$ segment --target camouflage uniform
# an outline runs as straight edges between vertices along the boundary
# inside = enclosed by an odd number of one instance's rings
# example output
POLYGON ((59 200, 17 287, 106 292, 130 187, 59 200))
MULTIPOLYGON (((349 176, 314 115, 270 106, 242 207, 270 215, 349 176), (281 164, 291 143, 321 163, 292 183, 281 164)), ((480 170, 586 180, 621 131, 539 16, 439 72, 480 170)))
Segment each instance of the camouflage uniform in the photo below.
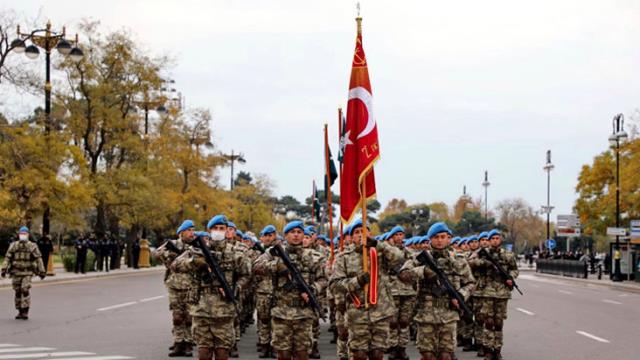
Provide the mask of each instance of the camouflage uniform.
MULTIPOLYGON (((461 344, 465 346, 465 351, 470 351, 473 342, 474 336, 474 328, 475 324, 472 319, 460 319, 458 323, 458 334, 461 340, 461 344)), ((469 308, 475 313, 474 298, 473 293, 477 290, 479 281, 475 276, 476 274, 471 267, 472 273, 476 282, 476 287, 469 298, 466 303, 469 308)), ((466 252, 460 252, 459 257, 467 262, 472 253, 473 252, 466 252)))
MULTIPOLYGON (((455 346, 455 339, 456 323, 459 319, 459 312, 451 307, 451 299, 443 288, 434 272, 414 259, 406 262, 400 273, 407 271, 411 272, 410 278, 418 280, 417 313, 415 319, 418 328, 417 341, 417 348, 425 360, 433 360, 439 355, 439 359, 452 359, 455 346)), ((438 266, 444 273, 452 284, 466 300, 476 284, 467 262, 457 257, 446 248, 442 250, 432 250, 431 253, 438 266)))
MULTIPOLYGON (((414 311, 416 300, 416 284, 407 284, 399 280, 397 274, 398 269, 389 268, 389 280, 391 292, 395 306, 397 310, 391 323, 389 341, 390 356, 394 356, 398 359, 407 359, 405 350, 410 339, 410 333, 409 328, 414 311)), ((413 252, 401 245, 393 245, 400 249, 403 254, 403 263, 413 258, 413 252)))
MULTIPOLYGON (((192 319, 189 313, 189 308, 188 295, 192 284, 192 280, 189 274, 173 272, 171 269, 172 262, 180 255, 170 250, 164 244, 155 251, 155 257, 161 261, 166 266, 165 279, 165 285, 168 291, 169 301, 169 307, 172 313, 172 333, 174 341, 174 346, 186 343, 193 344, 193 339, 191 331, 192 319)), ((179 239, 177 240, 170 240, 181 252, 191 247, 179 239)))
MULTIPOLYGON (((293 356, 306 358, 308 352, 312 345, 312 339, 311 334, 313 323, 315 317, 314 310, 302 299, 300 291, 293 286, 288 272, 278 273, 278 268, 281 268, 283 263, 281 258, 273 255, 268 251, 259 257, 255 264, 254 273, 261 275, 269 275, 273 285, 273 305, 271 309, 272 325, 272 347, 282 356, 287 359, 293 356)), ((315 261, 312 251, 300 245, 287 244, 284 248, 304 279, 317 295, 323 292, 327 284, 326 274, 323 265, 315 261)))
MULTIPOLYGON (((345 316, 349 331, 349 349, 354 359, 383 359, 384 351, 388 346, 389 327, 392 317, 396 311, 388 284, 385 278, 383 266, 378 267, 378 300, 377 305, 371 305, 367 308, 364 304, 356 305, 354 299, 364 302, 365 297, 364 290, 358 281, 358 275, 363 273, 362 245, 356 245, 352 249, 346 250, 336 259, 334 271, 331 278, 331 283, 336 282, 341 291, 347 295, 345 316)), ((383 260, 392 267, 402 265, 403 255, 400 250, 388 244, 380 242, 375 246, 378 253, 379 265, 383 260)))
MULTIPOLYGON (((264 275, 259 275, 253 272, 253 280, 256 285, 256 289, 255 294, 256 300, 257 320, 258 342, 261 352, 260 358, 267 358, 271 352, 270 348, 271 338, 271 311, 273 287, 271 277, 264 275)), ((253 266, 255 267, 257 259, 253 261, 253 266)))
MULTIPOLYGON (((338 359, 343 360, 349 358, 348 341, 348 326, 345 315, 346 309, 346 294, 342 288, 338 286, 338 282, 331 282, 328 288, 328 292, 332 294, 335 307, 335 321, 337 334, 338 336, 336 341, 337 353, 338 359)), ((337 254, 332 267, 332 275, 336 265, 336 263, 345 261, 343 259, 345 252, 353 251, 354 245, 345 245, 343 253, 337 254)))
MULTIPOLYGON (((176 259, 174 267, 177 273, 190 277, 193 285, 189 298, 191 304, 190 309, 190 314, 193 318, 192 330, 194 339, 197 345, 200 358, 210 358, 215 350, 216 359, 226 359, 236 340, 234 321, 237 315, 235 306, 220 293, 221 284, 215 277, 209 282, 205 281, 202 275, 202 271, 207 271, 206 261, 201 250, 190 246, 181 256, 176 259)), ((249 269, 244 258, 234 250, 232 245, 224 241, 211 241, 211 254, 217 261, 229 285, 235 284, 241 292, 248 286, 249 278, 249 269)))
MULTIPOLYGON (((243 243, 235 239, 226 239, 225 241, 229 243, 235 253, 241 256, 243 269, 249 269, 249 273, 251 273, 252 262, 249 258, 245 256, 250 249, 243 243)), ((242 328, 244 324, 240 324, 242 319, 237 315, 234 320, 235 340, 231 353, 232 357, 238 357, 237 352, 237 344, 241 338, 242 328)), ((243 306, 246 295, 237 288, 232 281, 230 284, 233 288, 238 306, 238 314, 242 315, 244 310, 243 306)))
MULTIPOLYGON (((313 322, 311 336, 312 334, 312 354, 311 358, 320 358, 318 348, 318 340, 320 336, 320 326, 319 322, 320 318, 318 313, 314 313, 314 318, 313 322)), ((311 249, 311 252, 314 262, 325 268, 326 264, 328 260, 328 256, 321 246, 316 246, 315 249, 311 249)), ((326 295, 326 291, 317 294, 317 299, 323 311, 324 311, 324 305, 327 300, 326 295)))
POLYGON ((44 277, 46 273, 38 246, 34 243, 27 240, 20 240, 11 243, 5 257, 2 267, 2 274, 8 273, 12 279, 12 286, 15 293, 15 307, 21 313, 15 318, 22 319, 27 319, 28 311, 30 307, 30 299, 31 277, 35 274, 44 277))
MULTIPOLYGON (((482 336, 482 343, 485 348, 485 353, 490 352, 496 352, 499 356, 503 343, 503 329, 504 321, 507 317, 507 303, 511 296, 511 289, 506 284, 504 280, 489 261, 479 256, 476 252, 469 261, 470 265, 479 272, 484 272, 482 291, 473 294, 477 297, 478 317, 477 321, 483 324, 484 328, 482 336)), ((517 278, 518 274, 516 259, 514 254, 502 248, 494 248, 490 247, 486 249, 492 258, 498 262, 509 273, 513 279, 517 278)))

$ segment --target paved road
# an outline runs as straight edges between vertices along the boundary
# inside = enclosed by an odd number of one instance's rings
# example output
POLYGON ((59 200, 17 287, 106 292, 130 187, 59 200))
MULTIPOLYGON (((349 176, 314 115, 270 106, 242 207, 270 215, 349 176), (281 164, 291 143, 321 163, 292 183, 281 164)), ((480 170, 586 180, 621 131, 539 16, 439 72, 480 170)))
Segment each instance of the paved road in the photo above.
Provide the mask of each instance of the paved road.
MULTIPOLYGON (((140 359, 165 359, 170 338, 168 305, 160 271, 130 275, 64 283, 40 284, 33 288, 33 309, 28 322, 14 320, 12 293, 11 289, 0 289, 0 359, 35 359, 42 358, 95 360, 140 359)), ((524 274, 519 282, 526 296, 515 295, 510 307, 506 330, 505 358, 522 360, 545 359, 605 359, 636 360, 640 358, 640 342, 637 337, 640 326, 640 295, 539 277, 532 274, 524 274)), ((241 359, 254 359, 255 330, 250 328, 240 344, 241 359)), ((321 351, 325 359, 335 359, 325 325, 321 342, 321 351)), ((457 353, 460 360, 478 359, 470 353, 457 353)), ((412 348, 411 359, 419 359, 417 353, 412 348)))

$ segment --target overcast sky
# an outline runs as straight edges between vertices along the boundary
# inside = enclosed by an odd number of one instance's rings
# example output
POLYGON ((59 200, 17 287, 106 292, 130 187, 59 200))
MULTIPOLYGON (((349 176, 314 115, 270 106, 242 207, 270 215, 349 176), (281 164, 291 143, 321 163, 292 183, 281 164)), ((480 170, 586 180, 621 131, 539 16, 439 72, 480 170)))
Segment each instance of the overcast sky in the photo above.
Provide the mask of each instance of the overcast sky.
MULTIPOLYGON (((483 172, 489 170, 489 207, 506 198, 523 197, 536 209, 546 201, 545 151, 553 150, 552 197, 553 215, 570 213, 576 195, 574 191, 580 167, 606 148, 613 115, 620 112, 630 115, 640 104, 640 1, 437 1, 362 1, 364 47, 368 59, 382 156, 376 168, 378 198, 384 205, 392 198, 405 198, 409 203, 443 201, 451 204, 461 195, 464 184, 473 198, 482 196, 483 172)), ((145 0, 75 1, 0 0, 1 8, 11 8, 30 18, 40 13, 56 26, 65 24, 70 28, 82 18, 100 19, 105 30, 130 29, 142 46, 153 53, 173 55, 177 64, 171 74, 190 107, 209 107, 214 115, 214 135, 220 150, 242 152, 248 161, 238 169, 268 175, 275 182, 277 195, 292 194, 301 200, 310 194, 312 178, 321 182, 323 171, 322 126, 329 121, 333 152, 337 152, 337 106, 346 104, 350 69, 355 37, 355 1, 338 0, 204 1, 157 1, 145 0)), ((229 173, 225 168, 222 179, 227 185, 229 173)))

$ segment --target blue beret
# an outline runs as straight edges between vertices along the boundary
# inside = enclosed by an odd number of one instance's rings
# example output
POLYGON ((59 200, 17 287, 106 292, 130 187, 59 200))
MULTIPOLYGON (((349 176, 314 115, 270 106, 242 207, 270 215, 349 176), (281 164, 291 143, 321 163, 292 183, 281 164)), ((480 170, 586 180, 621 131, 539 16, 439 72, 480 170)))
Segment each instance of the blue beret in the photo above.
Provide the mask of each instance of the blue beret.
POLYGON ((349 235, 353 235, 354 231, 358 228, 364 227, 363 226, 363 224, 362 219, 357 219, 349 228, 349 235))
POLYGON ((467 243, 469 239, 468 237, 463 237, 465 238, 461 238, 459 241, 459 245, 467 244, 467 243))
POLYGON ((299 228, 304 231, 304 229, 303 222, 299 220, 294 220, 285 225, 285 226, 283 229, 283 233, 286 234, 295 228, 299 228))
POLYGON ((447 226, 444 222, 436 222, 430 227, 426 236, 430 239, 438 234, 445 232, 447 233, 451 233, 450 229, 447 226))
POLYGON ((475 235, 473 235, 467 238, 467 242, 478 241, 479 239, 479 237, 475 235))
POLYGON ((177 230, 177 235, 184 231, 195 227, 193 221, 191 220, 185 220, 180 226, 177 230))
POLYGON ((315 234, 317 233, 315 227, 311 225, 307 226, 306 225, 305 230, 310 234, 315 234))
POLYGON ((501 236, 501 232, 497 229, 494 229, 489 232, 487 237, 488 237, 490 240, 492 236, 499 235, 501 236))
POLYGON ((422 236, 419 241, 421 243, 425 243, 426 241, 426 243, 430 242, 430 237, 427 235, 423 236, 422 236))
POLYGON ((237 229, 236 228, 236 233, 235 231, 236 236, 238 236, 242 238, 244 238, 244 236, 243 232, 237 229))
POLYGON ((340 236, 335 236, 333 240, 334 245, 338 245, 339 244, 340 236))
POLYGON ((303 232, 305 236, 309 236, 310 237, 312 235, 311 232, 310 232, 305 228, 304 227, 303 232))
POLYGON ((266 235, 277 232, 275 226, 271 225, 268 225, 261 231, 260 235, 266 235))
POLYGON ((207 229, 211 229, 212 228, 216 225, 221 225, 219 224, 226 225, 228 224, 228 221, 225 215, 219 214, 221 215, 217 215, 211 218, 207 225, 207 229))
POLYGON ((20 233, 29 233, 29 229, 25 226, 21 226, 23 227, 20 227, 19 232, 20 233))
POLYGON ((390 230, 388 234, 389 234, 388 237, 390 237, 396 234, 397 233, 405 233, 405 231, 403 227, 399 225, 397 225, 390 230))
POLYGON ((482 232, 477 236, 477 240, 484 238, 488 238, 488 232, 482 232))
POLYGON ((233 222, 229 221, 228 220, 227 226, 232 228, 237 229, 237 227, 233 222))
POLYGON ((197 237, 208 237, 211 235, 205 231, 199 231, 195 232, 195 234, 197 237))
POLYGON ((322 239, 326 244, 330 244, 331 242, 331 240, 325 235, 319 235, 318 238, 322 239))
POLYGON ((461 238, 456 236, 457 237, 452 238, 451 243, 452 245, 456 243, 460 242, 461 238))

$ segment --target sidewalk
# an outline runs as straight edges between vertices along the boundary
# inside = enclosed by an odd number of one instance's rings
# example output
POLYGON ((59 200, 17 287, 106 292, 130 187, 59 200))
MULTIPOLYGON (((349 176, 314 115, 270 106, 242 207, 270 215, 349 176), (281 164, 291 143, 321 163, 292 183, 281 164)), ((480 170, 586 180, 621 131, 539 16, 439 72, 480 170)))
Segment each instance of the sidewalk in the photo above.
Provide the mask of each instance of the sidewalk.
POLYGON ((587 286, 594 286, 605 287, 616 290, 633 292, 636 293, 640 293, 640 282, 632 281, 614 282, 609 279, 609 275, 603 275, 601 280, 597 280, 597 274, 589 274, 589 278, 585 279, 556 275, 533 272, 529 272, 527 273, 537 277, 553 279, 560 281, 564 281, 583 284, 587 286))
MULTIPOLYGON (((67 272, 61 267, 55 267, 56 276, 48 276, 43 280, 36 276, 32 277, 32 284, 37 285, 41 283, 52 283, 85 279, 90 279, 125 275, 137 273, 144 273, 164 271, 164 266, 155 266, 155 267, 135 269, 131 268, 124 268, 112 270, 108 272, 88 272, 85 274, 78 274, 71 272, 67 272)), ((0 278, 0 288, 11 287, 11 280, 8 276, 5 278, 0 278)))

